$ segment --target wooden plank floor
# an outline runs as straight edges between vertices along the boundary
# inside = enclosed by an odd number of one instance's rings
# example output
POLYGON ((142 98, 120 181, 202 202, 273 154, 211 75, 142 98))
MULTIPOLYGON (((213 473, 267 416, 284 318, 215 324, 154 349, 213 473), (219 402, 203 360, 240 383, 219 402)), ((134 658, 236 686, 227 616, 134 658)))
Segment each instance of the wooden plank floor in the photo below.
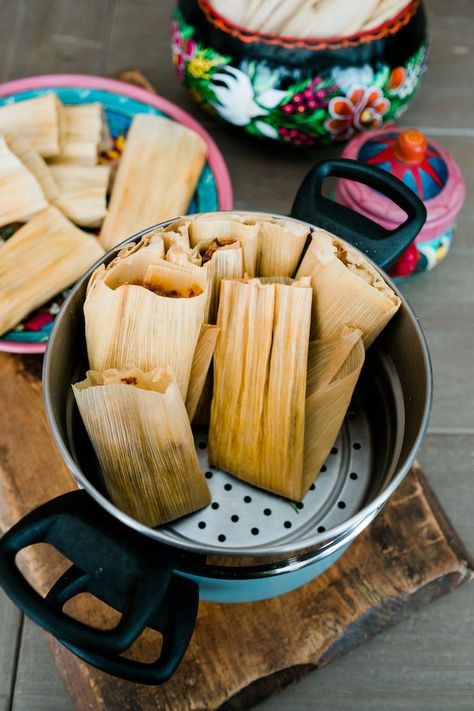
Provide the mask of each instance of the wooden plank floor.
MULTIPOLYGON (((283 146, 273 146, 250 139, 241 140, 238 133, 200 113, 175 80, 169 57, 168 22, 173 0, 0 0, 0 80, 49 72, 115 73, 134 64, 148 74, 160 93, 192 112, 211 132, 226 157, 234 183, 236 207, 288 212, 296 187, 311 164, 332 151, 295 152, 283 146)), ((311 675, 260 706, 263 711, 304 710, 316 708, 320 711, 380 711, 458 711, 474 709, 474 633, 474 586, 465 586, 332 665, 311 675)), ((430 481, 467 546, 474 551, 473 485, 474 459, 474 375, 473 360, 474 292, 472 279, 474 208, 468 200, 458 224, 454 247, 448 259, 432 273, 414 279, 404 287, 425 328, 432 352, 436 384, 430 431, 419 457, 430 481)), ((460 162, 470 195, 474 192, 474 136, 471 82, 474 69, 473 0, 427 0, 432 42, 431 66, 417 97, 402 123, 421 127, 444 144, 460 162)), ((71 705, 38 628, 22 617, 0 593, 0 711, 71 711, 71 705)))

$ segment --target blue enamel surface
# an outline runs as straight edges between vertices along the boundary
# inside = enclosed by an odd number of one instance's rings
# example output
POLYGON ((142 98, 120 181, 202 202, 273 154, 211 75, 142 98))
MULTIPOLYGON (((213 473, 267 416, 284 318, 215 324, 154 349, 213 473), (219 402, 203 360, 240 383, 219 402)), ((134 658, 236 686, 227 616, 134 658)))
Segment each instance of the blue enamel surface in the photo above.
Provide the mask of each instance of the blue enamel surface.
POLYGON ((299 570, 263 578, 254 578, 238 580, 201 577, 184 573, 178 570, 177 573, 194 581, 199 584, 200 594, 200 599, 213 602, 230 603, 252 602, 266 599, 285 594, 302 586, 319 576, 341 557, 349 546, 347 545, 322 559, 299 570))

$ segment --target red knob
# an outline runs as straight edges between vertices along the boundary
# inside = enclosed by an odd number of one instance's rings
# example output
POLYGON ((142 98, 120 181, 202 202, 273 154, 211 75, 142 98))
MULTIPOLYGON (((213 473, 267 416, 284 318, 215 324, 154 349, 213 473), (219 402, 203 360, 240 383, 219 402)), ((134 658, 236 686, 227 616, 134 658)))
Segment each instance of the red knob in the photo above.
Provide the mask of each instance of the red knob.
POLYGON ((416 129, 406 129, 400 133, 394 145, 394 153, 396 158, 400 161, 404 163, 413 165, 422 163, 425 159, 427 148, 427 140, 424 134, 420 131, 416 129))

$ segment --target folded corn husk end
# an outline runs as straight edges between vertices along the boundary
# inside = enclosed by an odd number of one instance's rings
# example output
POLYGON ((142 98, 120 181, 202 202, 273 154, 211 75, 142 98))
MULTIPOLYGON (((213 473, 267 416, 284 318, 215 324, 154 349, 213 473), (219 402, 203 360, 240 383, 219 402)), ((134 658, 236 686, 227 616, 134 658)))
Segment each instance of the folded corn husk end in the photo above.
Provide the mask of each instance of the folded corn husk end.
POLYGON ((311 388, 307 394, 305 403, 304 470, 302 497, 306 494, 311 484, 319 473, 338 435, 347 411, 365 359, 365 348, 359 331, 345 332, 341 337, 343 344, 337 342, 341 339, 334 339, 330 344, 324 341, 310 345, 310 357, 320 363, 313 361, 309 367, 309 382, 311 382, 311 371, 317 371, 320 376, 315 382, 313 377, 311 388), (334 371, 333 362, 340 365, 343 354, 349 351, 338 371, 329 379, 328 374, 334 371))
POLYGON ((303 223, 273 218, 259 221, 259 254, 256 269, 256 273, 260 276, 285 276, 292 277, 295 273, 310 231, 309 226, 303 223))
POLYGON ((313 294, 312 339, 324 339, 336 337, 347 323, 362 331, 365 348, 369 347, 400 307, 401 301, 379 273, 362 254, 343 241, 323 230, 317 230, 312 233, 311 242, 304 256, 297 273, 297 277, 308 275, 313 277, 313 294))
POLYGON ((21 321, 24 317, 72 284, 103 255, 104 251, 96 238, 82 231, 70 222, 57 208, 51 206, 39 213, 19 229, 0 249, 0 333, 7 331, 21 321))
MULTIPOLYGON (((34 215, 47 208, 48 203, 38 177, 24 163, 14 149, 20 145, 21 141, 10 135, 0 135, 0 226, 15 222, 24 222, 28 220, 34 215)), ((19 152, 25 159, 25 152, 22 148, 19 152)))
POLYGON ((106 165, 77 165, 73 163, 65 164, 54 164, 49 167, 52 176, 56 183, 58 192, 53 201, 70 220, 79 225, 87 227, 99 227, 107 212, 106 199, 110 175, 110 167, 106 165))
POLYGON ((60 106, 59 115, 59 132, 60 152, 50 161, 55 164, 66 164, 88 166, 96 166, 100 149, 110 147, 111 142, 103 105, 97 101, 92 103, 75 105, 69 104, 60 106))
POLYGON ((204 271, 190 272, 158 257, 161 246, 156 242, 142 248, 131 248, 124 258, 116 258, 106 270, 100 268, 92 275, 84 305, 87 350, 91 368, 100 371, 113 367, 123 368, 131 362, 146 371, 161 365, 169 365, 175 374, 182 396, 186 398, 193 357, 204 316, 207 299, 207 279, 204 271))
POLYGON ((201 327, 199 338, 196 345, 192 363, 186 399, 186 407, 190 421, 193 422, 195 416, 199 405, 203 406, 201 401, 205 388, 206 382, 209 376, 209 371, 216 345, 219 327, 204 322, 201 327))
POLYGON ((19 134, 10 133, 5 135, 5 141, 10 149, 36 179, 40 185, 45 197, 48 202, 54 202, 59 193, 59 188, 47 163, 29 141, 19 134))
POLYGON ((49 158, 58 155, 60 149, 59 130, 60 112, 62 105, 55 93, 51 92, 34 98, 14 102, 0 107, 0 133, 14 133, 20 135, 29 142, 42 157, 49 158))
POLYGON ((243 270, 251 276, 256 276, 257 263, 259 252, 259 227, 256 220, 252 216, 236 215, 232 213, 211 213, 204 215, 200 215, 195 218, 188 218, 187 223, 191 247, 212 243, 215 240, 230 240, 239 242, 242 250, 243 270))
POLYGON ((169 368, 159 368, 147 373, 134 367, 127 370, 111 369, 104 372, 89 371, 85 380, 72 386, 77 406, 99 461, 106 486, 113 503, 126 513, 147 526, 158 526, 207 506, 210 502, 210 494, 197 457, 193 436, 183 400, 172 372, 169 368))

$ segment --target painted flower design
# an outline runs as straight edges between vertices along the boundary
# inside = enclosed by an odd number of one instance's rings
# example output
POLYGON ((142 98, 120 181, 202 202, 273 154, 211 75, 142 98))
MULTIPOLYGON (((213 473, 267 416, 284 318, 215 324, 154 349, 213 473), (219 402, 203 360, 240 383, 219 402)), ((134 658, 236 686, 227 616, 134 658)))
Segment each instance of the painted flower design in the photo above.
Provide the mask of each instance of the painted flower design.
POLYGON ((171 38, 173 61, 179 78, 184 79, 186 64, 193 59, 197 51, 197 43, 191 38, 185 39, 179 28, 179 24, 175 19, 171 24, 171 38))
POLYGON ((383 117, 390 108, 390 101, 383 96, 382 90, 378 87, 353 86, 348 91, 346 96, 334 97, 329 103, 328 109, 330 116, 325 123, 325 127, 335 140, 347 140, 356 132, 380 127, 383 122, 383 117))
POLYGON ((335 93, 338 89, 337 85, 325 86, 322 84, 322 80, 319 75, 309 83, 306 88, 293 94, 287 102, 279 107, 282 112, 288 116, 306 114, 313 112, 318 109, 327 107, 329 103, 328 96, 335 93))
POLYGON ((402 65, 393 69, 390 75, 387 86, 388 90, 391 94, 395 95, 399 94, 405 82, 406 78, 406 70, 402 65))
MULTIPOLYGON (((248 75, 235 67, 227 65, 222 70, 213 75, 211 85, 215 97, 217 101, 211 102, 219 115, 229 122, 239 126, 247 126, 254 118, 268 115, 286 96, 286 92, 268 88, 260 93, 256 92, 248 75)), ((265 129, 269 128, 266 135, 270 135, 272 127, 265 124, 265 129)))

